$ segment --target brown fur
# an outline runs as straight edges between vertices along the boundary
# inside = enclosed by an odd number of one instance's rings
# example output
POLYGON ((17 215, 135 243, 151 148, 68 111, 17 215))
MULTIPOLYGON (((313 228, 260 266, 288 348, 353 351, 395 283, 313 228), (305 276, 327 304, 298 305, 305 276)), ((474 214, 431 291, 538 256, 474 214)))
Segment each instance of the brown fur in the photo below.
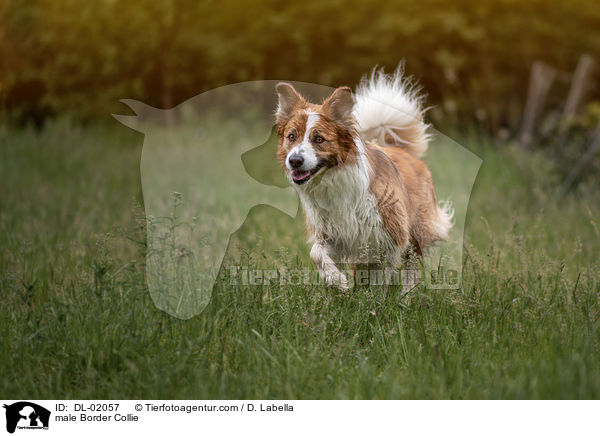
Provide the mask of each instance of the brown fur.
POLYGON ((417 254, 422 254, 422 250, 429 246, 438 239, 435 229, 438 203, 431 175, 425 163, 400 147, 381 147, 373 143, 367 143, 367 155, 373 169, 370 188, 376 198, 385 229, 399 247, 404 247, 410 244, 417 254))

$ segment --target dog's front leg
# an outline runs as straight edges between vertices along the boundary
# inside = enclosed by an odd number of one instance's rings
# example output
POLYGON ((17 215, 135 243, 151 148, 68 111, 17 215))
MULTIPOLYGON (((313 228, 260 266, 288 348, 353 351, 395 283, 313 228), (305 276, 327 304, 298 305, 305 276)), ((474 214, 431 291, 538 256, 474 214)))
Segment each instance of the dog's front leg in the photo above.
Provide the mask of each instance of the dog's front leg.
POLYGON ((348 280, 345 274, 340 271, 331 257, 331 248, 327 245, 316 241, 311 248, 310 257, 320 275, 324 277, 326 283, 340 288, 343 290, 348 290, 349 288, 348 280))

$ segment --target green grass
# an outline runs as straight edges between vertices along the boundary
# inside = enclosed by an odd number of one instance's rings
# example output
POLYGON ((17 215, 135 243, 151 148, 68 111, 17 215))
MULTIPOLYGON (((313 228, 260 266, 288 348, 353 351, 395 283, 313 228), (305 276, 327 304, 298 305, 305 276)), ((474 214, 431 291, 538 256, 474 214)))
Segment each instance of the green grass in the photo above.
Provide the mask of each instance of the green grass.
MULTIPOLYGON (((553 169, 541 155, 523 155, 504 144, 494 144, 482 137, 458 138, 485 160, 474 188, 466 223, 463 282, 459 290, 418 291, 409 299, 390 291, 384 300, 378 293, 364 288, 346 295, 318 286, 280 286, 231 287, 223 276, 213 291, 211 302, 201 314, 185 321, 170 316, 155 307, 145 283, 145 227, 139 171, 142 136, 119 126, 80 126, 61 119, 40 131, 0 126, 0 288, 2 303, 0 314, 0 397, 17 398, 600 398, 600 261, 600 192, 595 187, 583 187, 558 201, 554 196, 557 180, 553 169)), ((277 250, 280 262, 307 267, 307 251, 300 219, 274 225, 272 209, 256 207, 245 224, 250 230, 231 242, 258 246, 239 260, 251 268, 277 250)))

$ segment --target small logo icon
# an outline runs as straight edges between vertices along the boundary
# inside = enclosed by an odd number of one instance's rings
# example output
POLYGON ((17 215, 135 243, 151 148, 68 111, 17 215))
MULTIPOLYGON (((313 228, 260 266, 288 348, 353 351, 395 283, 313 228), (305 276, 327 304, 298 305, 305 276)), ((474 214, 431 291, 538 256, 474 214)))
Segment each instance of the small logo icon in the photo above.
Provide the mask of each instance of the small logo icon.
POLYGON ((23 402, 17 402, 10 405, 2 405, 6 410, 6 428, 9 433, 14 433, 16 429, 48 429, 50 416, 51 412, 45 408, 31 402, 21 401, 23 402))

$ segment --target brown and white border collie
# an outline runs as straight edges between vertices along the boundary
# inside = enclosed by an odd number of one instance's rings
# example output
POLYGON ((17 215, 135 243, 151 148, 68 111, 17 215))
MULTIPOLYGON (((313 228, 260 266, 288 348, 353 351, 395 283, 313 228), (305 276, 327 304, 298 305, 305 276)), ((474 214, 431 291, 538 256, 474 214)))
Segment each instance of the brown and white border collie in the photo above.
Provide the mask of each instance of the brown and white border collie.
POLYGON ((309 256, 326 282, 344 289, 349 288, 348 279, 340 270, 339 264, 375 264, 397 267, 411 252, 419 255, 436 241, 447 239, 452 223, 453 212, 449 205, 438 203, 430 172, 421 157, 427 149, 429 139, 421 105, 422 99, 398 69, 393 75, 387 75, 378 70, 362 80, 354 95, 349 87, 339 87, 319 105, 308 102, 288 83, 279 83, 276 87, 279 99, 275 116, 279 140, 277 155, 290 181, 298 193, 304 210, 312 248, 309 256))

